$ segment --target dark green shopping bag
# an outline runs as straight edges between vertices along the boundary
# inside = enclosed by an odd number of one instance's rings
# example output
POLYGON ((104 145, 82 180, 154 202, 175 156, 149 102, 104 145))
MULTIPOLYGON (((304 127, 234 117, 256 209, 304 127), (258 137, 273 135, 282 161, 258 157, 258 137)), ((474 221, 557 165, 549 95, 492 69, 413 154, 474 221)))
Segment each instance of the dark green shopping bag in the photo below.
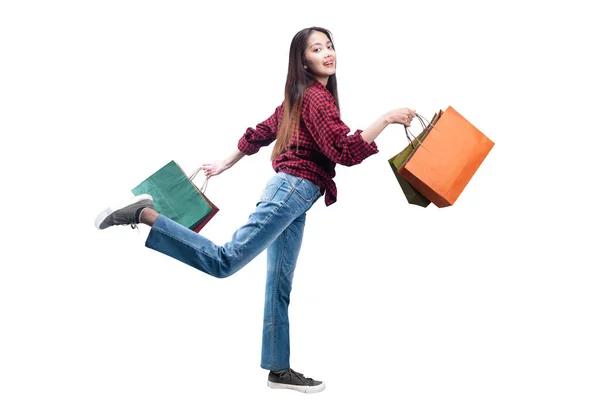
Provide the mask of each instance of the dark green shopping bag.
MULTIPOLYGON (((440 111, 440 114, 436 113, 427 127, 419 117, 419 120, 423 126, 423 131, 411 141, 409 136, 409 145, 399 153, 388 160, 388 162, 409 204, 417 205, 423 207, 427 207, 431 202, 415 188, 402 176, 398 172, 399 168, 407 161, 435 124, 441 115, 442 111, 440 111)), ((408 129, 406 129, 407 136, 408 138, 409 133, 408 129)))
POLYGON ((149 194, 153 197, 154 207, 157 212, 190 229, 195 230, 204 226, 208 221, 218 210, 195 185, 192 181, 199 170, 196 170, 189 179, 177 163, 171 161, 146 179, 132 190, 134 195, 149 194))

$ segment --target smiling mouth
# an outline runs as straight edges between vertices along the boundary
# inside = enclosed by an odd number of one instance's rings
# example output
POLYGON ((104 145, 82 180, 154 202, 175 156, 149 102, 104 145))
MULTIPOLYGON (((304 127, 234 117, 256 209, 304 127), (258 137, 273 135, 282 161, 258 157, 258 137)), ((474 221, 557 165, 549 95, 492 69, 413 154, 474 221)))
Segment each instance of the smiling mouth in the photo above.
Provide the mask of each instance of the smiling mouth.
POLYGON ((334 62, 332 61, 330 62, 328 62, 324 64, 326 67, 332 67, 334 66, 334 62))

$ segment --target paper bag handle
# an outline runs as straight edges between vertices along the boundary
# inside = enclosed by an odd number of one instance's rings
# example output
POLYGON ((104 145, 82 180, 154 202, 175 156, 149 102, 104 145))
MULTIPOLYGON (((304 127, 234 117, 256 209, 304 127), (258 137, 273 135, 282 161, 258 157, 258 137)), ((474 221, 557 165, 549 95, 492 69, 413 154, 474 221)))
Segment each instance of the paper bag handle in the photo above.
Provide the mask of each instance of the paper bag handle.
MULTIPOLYGON (((407 126, 404 126, 406 136, 410 143, 413 147, 414 149, 413 141, 416 140, 422 146, 422 142, 415 136, 412 133, 408 128, 407 126), (410 138, 409 135, 413 137, 413 139, 410 138)), ((427 127, 424 122, 425 118, 420 115, 421 114, 416 114, 417 119, 419 120, 422 126, 424 132, 427 128, 427 127)))
MULTIPOLYGON (((199 172, 199 171, 203 169, 204 168, 200 167, 196 169, 195 169, 189 177, 190 181, 193 181, 199 172)), ((208 183, 208 178, 205 178, 205 179, 200 189, 198 190, 203 193, 206 191, 208 183)))

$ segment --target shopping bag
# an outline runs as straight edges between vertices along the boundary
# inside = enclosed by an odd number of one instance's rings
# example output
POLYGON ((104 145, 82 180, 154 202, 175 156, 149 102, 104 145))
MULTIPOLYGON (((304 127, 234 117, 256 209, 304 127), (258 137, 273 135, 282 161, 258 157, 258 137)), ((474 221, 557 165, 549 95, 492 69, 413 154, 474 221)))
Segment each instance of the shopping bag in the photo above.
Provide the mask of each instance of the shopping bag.
POLYGON ((424 125, 422 119, 418 118, 424 128, 421 134, 416 137, 409 137, 409 132, 406 128, 407 137, 409 141, 409 145, 399 153, 388 160, 388 162, 409 204, 411 204, 423 207, 427 207, 431 202, 404 178, 398 171, 400 167, 404 164, 413 151, 415 151, 418 145, 429 132, 438 119, 442 111, 439 113, 435 113, 428 127, 424 125))
POLYGON ((207 182, 206 179, 201 191, 192 181, 200 169, 199 167, 189 178, 176 162, 171 161, 143 181, 132 190, 134 195, 149 194, 153 197, 154 207, 157 212, 184 226, 197 232, 219 211, 203 192, 206 188, 207 182))
MULTIPOLYGON (((213 217, 214 217, 219 210, 219 208, 214 205, 206 196, 205 193, 207 188, 208 180, 206 178, 202 187, 198 192, 210 206, 212 211, 196 226, 191 229, 198 233, 213 217)), ((190 181, 192 181, 201 168, 198 168, 190 177, 190 181)))
POLYGON ((454 204, 494 145, 492 141, 453 108, 449 106, 426 136, 408 158, 398 171, 413 187, 439 207, 446 207, 454 204))

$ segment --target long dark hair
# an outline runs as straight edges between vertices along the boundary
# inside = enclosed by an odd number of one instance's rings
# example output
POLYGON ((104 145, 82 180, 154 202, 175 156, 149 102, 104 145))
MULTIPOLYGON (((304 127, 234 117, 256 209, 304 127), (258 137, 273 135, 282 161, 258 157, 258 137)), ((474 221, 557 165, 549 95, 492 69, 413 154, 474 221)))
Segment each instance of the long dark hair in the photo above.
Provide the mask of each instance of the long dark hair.
MULTIPOLYGON (((283 116, 280 122, 276 142, 271 157, 272 161, 287 150, 293 134, 295 133, 297 138, 301 115, 302 105, 302 101, 306 90, 317 79, 309 70, 304 68, 306 64, 305 57, 305 52, 309 36, 315 31, 323 32, 333 44, 332 36, 330 32, 326 29, 318 27, 312 27, 301 30, 297 33, 292 40, 290 47, 288 73, 285 88, 285 94, 283 110, 283 116)), ((336 104, 339 110, 339 103, 337 89, 337 81, 335 73, 329 77, 326 87, 333 96, 336 104)))

